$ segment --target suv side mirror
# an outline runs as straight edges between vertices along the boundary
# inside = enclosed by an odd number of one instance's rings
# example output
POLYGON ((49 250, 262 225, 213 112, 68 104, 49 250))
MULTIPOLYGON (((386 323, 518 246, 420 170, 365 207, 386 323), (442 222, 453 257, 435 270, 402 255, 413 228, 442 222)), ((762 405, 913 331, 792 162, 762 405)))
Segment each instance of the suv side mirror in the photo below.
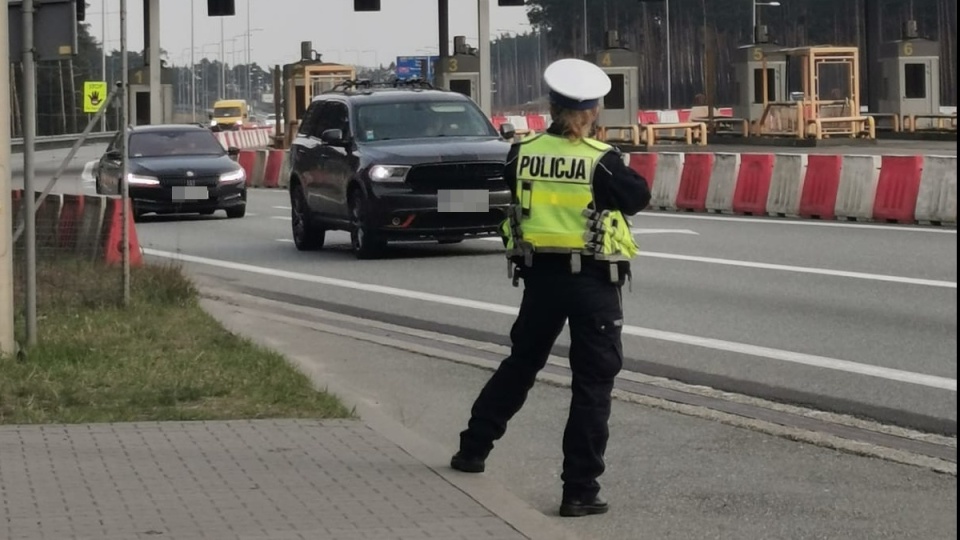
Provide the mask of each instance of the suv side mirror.
POLYGON ((117 149, 113 149, 106 152, 105 157, 109 160, 114 161, 118 161, 116 162, 122 161, 122 152, 117 149))
POLYGON ((240 148, 233 146, 231 146, 227 148, 227 154, 231 157, 237 157, 240 153, 240 148))
POLYGON ((505 139, 510 140, 515 137, 516 133, 514 126, 510 123, 501 123, 499 130, 500 135, 505 139))
POLYGON ((342 129, 327 129, 321 133, 320 137, 321 141, 327 144, 334 145, 343 145, 345 141, 342 129))

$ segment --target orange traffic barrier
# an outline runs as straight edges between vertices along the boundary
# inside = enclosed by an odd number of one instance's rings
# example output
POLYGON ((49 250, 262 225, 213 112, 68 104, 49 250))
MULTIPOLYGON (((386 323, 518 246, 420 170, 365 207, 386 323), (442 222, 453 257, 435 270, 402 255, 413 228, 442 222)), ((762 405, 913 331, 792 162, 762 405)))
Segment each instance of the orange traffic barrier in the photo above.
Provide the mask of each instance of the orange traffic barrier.
POLYGON ((246 176, 246 184, 248 187, 252 185, 253 180, 254 168, 256 160, 256 155, 255 151, 249 150, 241 150, 238 157, 238 162, 245 172, 246 176))
POLYGON ((649 189, 653 190, 654 181, 659 154, 650 152, 652 153, 633 153, 629 154, 629 167, 645 179, 649 189))
MULTIPOLYGON (((103 248, 104 262, 110 265, 122 263, 122 251, 123 247, 122 236, 123 232, 122 205, 120 198, 108 197, 106 213, 104 223, 105 229, 103 248)), ((132 206, 128 203, 127 220, 129 224, 129 235, 128 242, 130 254, 130 265, 134 267, 143 265, 143 258, 133 218, 132 206)))
POLYGON ((266 167, 264 176, 263 187, 270 188, 275 188, 279 187, 280 178, 285 152, 284 150, 276 149, 271 149, 268 154, 266 163, 266 167))

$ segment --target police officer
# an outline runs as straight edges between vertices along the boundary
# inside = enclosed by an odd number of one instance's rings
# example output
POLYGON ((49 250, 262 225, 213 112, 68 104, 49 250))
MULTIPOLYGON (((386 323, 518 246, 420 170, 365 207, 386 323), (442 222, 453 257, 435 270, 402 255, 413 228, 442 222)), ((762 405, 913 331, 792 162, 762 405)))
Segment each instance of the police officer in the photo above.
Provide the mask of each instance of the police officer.
POLYGON ((459 451, 452 457, 451 466, 460 471, 478 473, 485 470, 485 461, 495 442, 504 435, 509 420, 518 412, 565 324, 569 320, 571 341, 569 359, 572 375, 572 399, 563 439, 563 487, 560 516, 581 516, 605 513, 608 509, 597 480, 603 472, 613 385, 622 364, 621 332, 623 321, 621 288, 630 276, 629 260, 638 250, 625 215, 633 215, 648 206, 650 194, 646 180, 626 166, 618 149, 590 137, 599 115, 600 99, 612 89, 610 79, 598 66, 579 59, 563 59, 550 64, 543 74, 550 91, 552 124, 545 133, 528 137, 513 145, 508 155, 505 177, 513 192, 512 211, 502 230, 515 287, 521 277, 525 286, 519 314, 511 330, 512 350, 479 394, 473 406, 467 429, 461 433, 459 451))

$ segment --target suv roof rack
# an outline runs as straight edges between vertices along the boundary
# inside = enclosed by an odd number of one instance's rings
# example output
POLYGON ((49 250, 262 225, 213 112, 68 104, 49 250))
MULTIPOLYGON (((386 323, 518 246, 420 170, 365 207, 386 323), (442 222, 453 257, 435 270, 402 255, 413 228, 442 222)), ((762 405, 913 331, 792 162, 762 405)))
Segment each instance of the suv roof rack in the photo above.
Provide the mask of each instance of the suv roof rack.
POLYGON ((395 79, 391 81, 382 81, 374 82, 368 79, 359 79, 343 81, 337 84, 331 89, 322 93, 338 93, 369 92, 378 89, 402 88, 407 89, 430 90, 436 90, 437 88, 424 79, 418 78, 412 78, 408 79, 395 79))

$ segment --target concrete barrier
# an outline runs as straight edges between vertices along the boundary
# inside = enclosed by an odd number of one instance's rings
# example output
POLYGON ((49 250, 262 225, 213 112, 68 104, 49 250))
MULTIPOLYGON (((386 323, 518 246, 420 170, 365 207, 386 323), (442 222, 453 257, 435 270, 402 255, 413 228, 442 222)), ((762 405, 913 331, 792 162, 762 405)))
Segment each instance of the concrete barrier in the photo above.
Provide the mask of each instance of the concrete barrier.
POLYGON ((803 191, 808 159, 806 154, 775 154, 774 163, 766 205, 766 210, 769 215, 787 217, 799 217, 801 195, 803 191))
POLYGON ((914 215, 916 220, 923 223, 948 224, 957 224, 957 158, 953 156, 926 156, 920 181, 914 215))
POLYGON ((263 187, 268 188, 276 188, 280 186, 280 180, 283 163, 286 153, 286 151, 278 149, 270 149, 267 156, 264 173, 263 187))
POLYGON ((289 186, 290 179, 291 175, 291 167, 289 155, 289 152, 284 152, 278 181, 278 187, 285 188, 289 186))
POLYGON ((677 210, 677 200, 684 163, 685 153, 664 152, 658 155, 654 176, 648 179, 648 184, 652 182, 650 206, 654 208, 677 210))
POLYGON ((860 155, 845 155, 843 158, 836 203, 834 212, 837 218, 852 220, 871 220, 873 216, 873 209, 882 160, 880 156, 860 155))
POLYGON ((90 259, 95 259, 101 251, 103 225, 106 208, 106 197, 99 195, 84 195, 83 211, 80 217, 74 253, 90 259))
POLYGON ((815 154, 807 156, 807 169, 804 177, 799 208, 799 216, 809 218, 834 219, 840 182, 843 160, 843 156, 831 155, 819 155, 815 154))
POLYGON ((705 203, 706 210, 717 212, 725 212, 729 213, 733 211, 733 201, 741 160, 740 154, 732 153, 716 153, 708 184, 705 203))

